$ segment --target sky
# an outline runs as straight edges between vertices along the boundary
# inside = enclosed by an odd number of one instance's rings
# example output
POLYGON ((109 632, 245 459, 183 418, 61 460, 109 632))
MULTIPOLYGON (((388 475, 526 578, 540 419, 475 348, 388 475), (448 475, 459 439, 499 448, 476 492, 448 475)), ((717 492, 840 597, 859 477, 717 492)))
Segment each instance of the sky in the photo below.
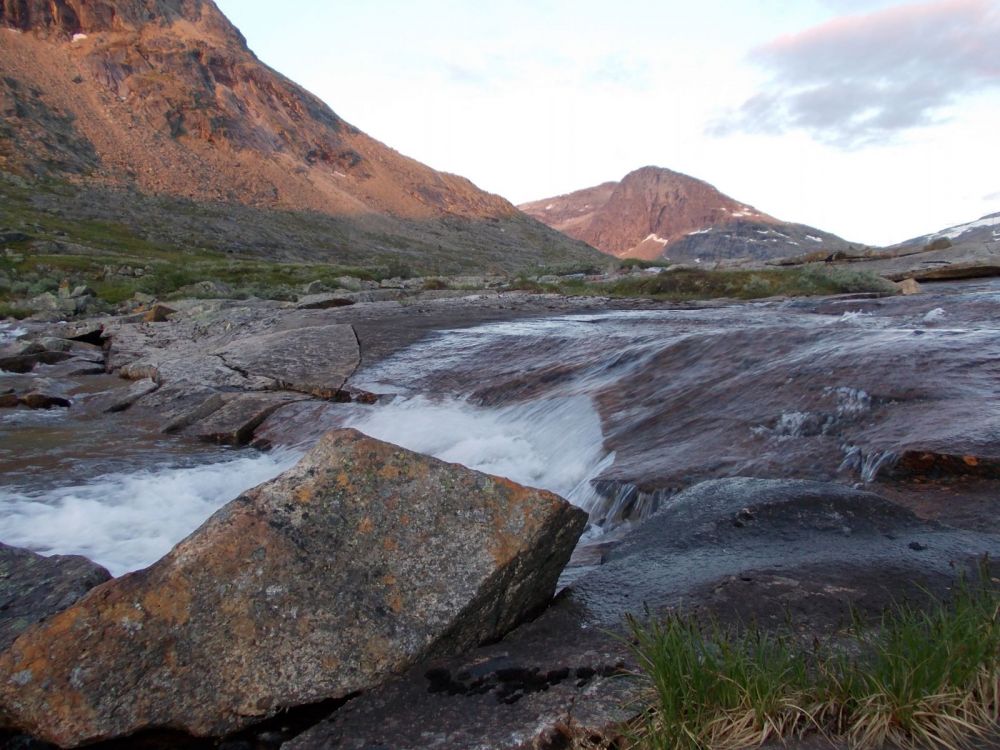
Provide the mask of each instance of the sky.
POLYGON ((322 98, 340 117, 393 148, 435 168, 467 177, 480 187, 519 204, 614 180, 646 164, 666 167, 707 181, 732 197, 782 219, 808 224, 863 244, 890 245, 1000 210, 1000 0, 698 0, 506 0, 502 4, 463 0, 284 0, 277 11, 273 0, 216 0, 261 60, 322 98))

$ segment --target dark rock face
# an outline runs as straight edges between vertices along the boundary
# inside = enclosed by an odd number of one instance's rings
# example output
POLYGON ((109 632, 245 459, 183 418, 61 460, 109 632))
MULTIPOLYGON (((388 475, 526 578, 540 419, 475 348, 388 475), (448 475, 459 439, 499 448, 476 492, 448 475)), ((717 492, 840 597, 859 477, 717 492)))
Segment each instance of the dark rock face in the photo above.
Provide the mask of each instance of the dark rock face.
POLYGON ((112 578, 107 570, 80 556, 64 556, 44 557, 35 553, 0 543, 0 651, 6 650, 20 634, 33 625, 71 606, 92 588, 112 578))
POLYGON ((683 174, 655 167, 644 167, 629 174, 618 183, 609 183, 566 195, 521 205, 522 210, 542 222, 614 256, 653 259, 665 257, 675 262, 700 260, 711 261, 739 258, 771 258, 800 254, 805 251, 829 248, 829 252, 847 246, 839 237, 804 226, 780 221, 723 194, 709 184, 683 174))
POLYGON ((605 556, 606 561, 576 581, 542 616, 512 633, 503 641, 456 658, 431 660, 413 668, 402 679, 362 695, 286 746, 293 750, 388 748, 399 750, 468 747, 514 750, 543 747, 605 747, 618 735, 621 723, 634 715, 639 685, 621 674, 635 667, 623 636, 625 613, 658 615, 673 609, 710 612, 726 622, 755 620, 766 628, 783 627, 789 618, 795 630, 805 636, 829 632, 850 617, 850 606, 869 616, 903 597, 920 598, 922 586, 943 596, 957 572, 979 556, 1000 551, 1000 537, 974 534, 920 521, 916 516, 876 495, 840 485, 814 482, 736 478, 702 483, 677 496, 605 556))
POLYGON ((438 461, 345 430, 329 433, 294 469, 232 501, 158 563, 145 570, 119 578, 18 639, 0 659, 0 715, 4 724, 66 746, 127 735, 146 728, 169 727, 217 737, 292 707, 369 688, 423 658, 460 652, 499 637, 549 602, 559 575, 584 526, 585 514, 554 495, 438 461))

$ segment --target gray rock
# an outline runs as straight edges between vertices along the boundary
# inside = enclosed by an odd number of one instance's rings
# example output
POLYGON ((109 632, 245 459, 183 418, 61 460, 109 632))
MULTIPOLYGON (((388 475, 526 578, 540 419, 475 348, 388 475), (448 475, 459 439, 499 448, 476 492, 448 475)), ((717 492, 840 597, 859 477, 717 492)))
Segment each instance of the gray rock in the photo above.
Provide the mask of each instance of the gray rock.
POLYGON ((235 395, 227 398, 225 404, 194 425, 190 431, 202 441, 238 446, 245 445, 251 441, 254 431, 269 415, 282 406, 301 400, 303 397, 285 393, 254 393, 235 395))
POLYGON ((360 362, 358 340, 351 325, 328 325, 300 329, 293 332, 279 332, 238 339, 217 353, 228 366, 244 373, 273 380, 278 388, 297 391, 328 399, 334 398, 360 362))
POLYGON ((302 289, 305 295, 317 295, 326 291, 326 285, 322 282, 318 280, 315 280, 304 285, 302 289))
POLYGON ((125 411, 142 398, 159 389, 159 384, 151 379, 142 379, 134 382, 127 387, 114 393, 109 402, 103 409, 106 413, 115 413, 125 411))
POLYGON ((44 557, 33 552, 0 543, 0 651, 6 650, 20 634, 33 625, 69 607, 93 587, 110 579, 108 571, 81 556, 62 556, 44 557))
POLYGON ((115 580, 46 623, 22 635, 0 659, 0 712, 13 727, 64 746, 129 735, 147 728, 168 727, 217 737, 293 707, 368 689, 426 657, 459 652, 501 636, 550 601, 557 578, 585 524, 585 514, 554 495, 449 464, 344 430, 328 434, 292 471, 233 500, 154 566, 115 580))

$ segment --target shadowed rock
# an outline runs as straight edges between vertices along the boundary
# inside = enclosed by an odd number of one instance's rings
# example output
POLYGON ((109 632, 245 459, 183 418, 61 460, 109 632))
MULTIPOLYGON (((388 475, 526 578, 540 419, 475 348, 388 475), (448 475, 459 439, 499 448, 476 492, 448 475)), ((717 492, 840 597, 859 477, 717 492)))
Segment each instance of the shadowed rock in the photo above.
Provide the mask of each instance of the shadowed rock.
MULTIPOLYGON (((260 394, 240 394, 229 399, 221 408, 211 411, 206 418, 194 426, 193 431, 199 439, 208 442, 238 446, 247 444, 252 437, 255 429, 272 413, 283 406, 302 399, 300 397, 285 393, 262 393, 260 394)), ((164 428, 166 432, 172 431, 164 428)))
POLYGON ((69 609, 20 637, 0 659, 0 716, 2 723, 64 746, 128 735, 146 728, 169 727, 201 735, 221 736, 291 707, 368 689, 425 657, 459 652, 499 637, 545 605, 585 523, 585 514, 556 496, 413 453, 348 430, 329 432, 294 469, 230 502, 157 564, 106 584, 69 609))
POLYGON ((80 556, 62 556, 44 557, 33 552, 0 543, 0 651, 7 649, 17 636, 32 625, 72 605, 88 591, 111 577, 107 570, 80 556))

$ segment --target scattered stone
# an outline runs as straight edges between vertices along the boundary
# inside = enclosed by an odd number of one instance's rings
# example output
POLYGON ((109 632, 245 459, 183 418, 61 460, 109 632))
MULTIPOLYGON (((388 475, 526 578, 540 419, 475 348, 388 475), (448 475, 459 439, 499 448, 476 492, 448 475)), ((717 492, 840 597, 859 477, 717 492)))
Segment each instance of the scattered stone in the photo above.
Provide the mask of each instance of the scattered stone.
POLYGON ((177 295, 190 295, 198 297, 207 297, 220 298, 231 297, 234 291, 231 286, 223 282, 208 280, 199 282, 185 286, 177 290, 177 295))
POLYGON ((921 286, 914 278, 908 278, 896 283, 896 285, 901 295, 911 295, 919 293, 923 290, 921 286))
POLYGON ((64 747, 124 736, 153 727, 170 727, 201 736, 221 736, 293 707, 366 690, 425 657, 456 653, 499 637, 549 603, 558 576, 586 522, 586 515, 551 493, 530 489, 343 430, 327 434, 296 468, 232 501, 152 567, 119 578, 22 636, 0 658, 0 707, 8 725, 64 747))
POLYGON ((349 296, 342 294, 314 294, 300 297, 296 305, 296 309, 327 309, 352 305, 355 304, 355 300, 349 296))
POLYGON ((302 399, 303 397, 285 393, 253 393, 237 395, 229 398, 223 406, 213 412, 207 417, 194 425, 193 432, 201 441, 237 446, 246 445, 251 441, 254 431, 269 415, 282 406, 302 399))
POLYGON ((73 341, 67 339, 55 337, 44 337, 37 342, 40 351, 61 352, 69 352, 73 347, 73 341))
POLYGON ((0 543, 0 651, 6 650, 20 634, 34 624, 72 605, 93 587, 110 579, 108 571, 81 556, 62 556, 44 557, 33 552, 0 543))
POLYGON ((70 295, 71 298, 88 297, 95 297, 96 293, 89 287, 85 285, 79 285, 74 287, 70 295))
POLYGON ((140 292, 135 292, 132 299, 137 305, 150 305, 156 302, 156 297, 152 295, 140 292))
POLYGON ((143 317, 144 322, 149 323, 158 323, 168 321, 170 316, 176 313, 176 310, 165 305, 161 304, 155 304, 152 308, 145 313, 143 317))
POLYGON ((303 286, 303 291, 305 295, 318 295, 326 291, 326 285, 321 281, 315 280, 308 283, 303 286))
POLYGON ((23 405, 31 409, 48 410, 54 408, 71 408, 71 401, 62 397, 36 392, 30 392, 19 397, 19 402, 23 405))

